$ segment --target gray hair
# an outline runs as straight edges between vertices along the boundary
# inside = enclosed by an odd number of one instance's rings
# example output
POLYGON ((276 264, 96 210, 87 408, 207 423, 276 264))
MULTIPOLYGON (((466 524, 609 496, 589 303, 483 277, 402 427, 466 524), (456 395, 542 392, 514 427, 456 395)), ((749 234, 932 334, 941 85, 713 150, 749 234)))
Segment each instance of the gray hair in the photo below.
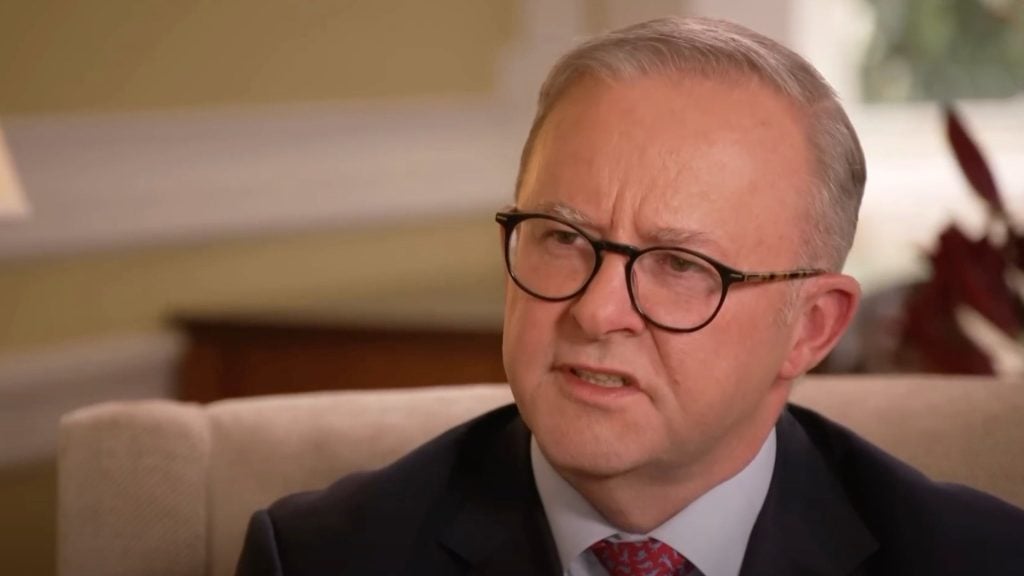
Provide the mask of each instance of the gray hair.
POLYGON ((546 119, 562 95, 583 76, 595 76, 611 81, 646 75, 688 73, 710 78, 730 78, 752 76, 795 101, 807 114, 808 139, 817 168, 814 186, 823 192, 812 194, 809 209, 810 223, 803 265, 821 266, 833 270, 841 269, 852 244, 866 178, 865 160, 858 138, 833 89, 804 58, 773 40, 734 23, 714 19, 667 17, 638 24, 602 35, 580 45, 562 57, 551 70, 540 90, 536 115, 522 153, 516 187, 518 196, 536 139, 546 119))

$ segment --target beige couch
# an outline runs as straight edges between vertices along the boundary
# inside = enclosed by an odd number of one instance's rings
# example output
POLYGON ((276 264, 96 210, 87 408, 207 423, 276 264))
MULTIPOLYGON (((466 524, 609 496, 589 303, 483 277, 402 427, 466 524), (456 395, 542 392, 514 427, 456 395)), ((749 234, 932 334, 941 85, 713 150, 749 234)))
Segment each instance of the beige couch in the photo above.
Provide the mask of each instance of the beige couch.
MULTIPOLYGON (((140 401, 102 404, 69 413, 60 424, 59 471, 58 564, 61 575, 231 575, 250 512, 289 492, 322 486, 350 470, 381 466, 441 431, 486 409, 511 401, 507 385, 478 385, 424 389, 335 392, 222 401, 204 406, 166 401, 140 401)), ((847 425, 936 478, 967 482, 1024 507, 1024 383, 977 378, 919 377, 809 377, 794 390, 794 401, 814 408, 847 425)))

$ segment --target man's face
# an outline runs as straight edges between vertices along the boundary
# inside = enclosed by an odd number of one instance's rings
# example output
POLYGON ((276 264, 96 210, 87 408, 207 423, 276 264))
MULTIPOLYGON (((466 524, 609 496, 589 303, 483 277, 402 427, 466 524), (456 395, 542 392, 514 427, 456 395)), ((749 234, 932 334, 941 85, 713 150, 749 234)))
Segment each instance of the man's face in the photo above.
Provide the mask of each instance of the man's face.
MULTIPOLYGON (((714 474, 754 455, 785 402, 789 381, 779 373, 792 345, 792 331, 782 313, 792 284, 734 285, 714 322, 694 333, 672 333, 647 325, 630 304, 622 255, 606 254, 600 271, 583 294, 569 301, 547 302, 528 295, 509 282, 507 287, 503 353, 506 369, 518 406, 546 456, 564 475, 602 478, 637 472, 656 478, 714 474), (625 386, 607 387, 608 375, 621 378, 625 386)), ((789 101, 756 82, 656 76, 612 83, 586 78, 568 90, 545 122, 526 170, 517 203, 518 210, 578 215, 576 222, 596 237, 641 247, 670 244, 696 250, 743 271, 775 271, 801 267, 798 257, 812 167, 800 112, 789 101)))

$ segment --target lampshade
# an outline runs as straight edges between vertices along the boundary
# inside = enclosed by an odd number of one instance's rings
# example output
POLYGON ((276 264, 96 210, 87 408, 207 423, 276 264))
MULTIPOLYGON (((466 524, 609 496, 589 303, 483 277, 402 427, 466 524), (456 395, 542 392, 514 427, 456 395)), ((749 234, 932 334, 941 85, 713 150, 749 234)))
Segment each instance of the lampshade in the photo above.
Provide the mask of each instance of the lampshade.
POLYGON ((2 128, 0 126, 0 220, 27 216, 29 209, 15 166, 13 158, 6 143, 2 128))

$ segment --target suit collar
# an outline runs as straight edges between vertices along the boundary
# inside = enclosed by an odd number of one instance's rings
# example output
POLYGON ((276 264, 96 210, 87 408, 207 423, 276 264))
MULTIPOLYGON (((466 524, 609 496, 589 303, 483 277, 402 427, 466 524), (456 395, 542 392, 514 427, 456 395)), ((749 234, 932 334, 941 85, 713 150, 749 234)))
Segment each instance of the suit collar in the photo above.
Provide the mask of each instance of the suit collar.
POLYGON ((763 507, 750 537, 741 575, 778 574, 829 576, 848 576, 858 573, 858 568, 879 546, 852 506, 841 484, 805 430, 787 408, 777 424, 778 444, 775 472, 763 507))
POLYGON ((440 536, 441 544, 460 557, 470 566, 469 574, 490 575, 509 574, 561 574, 561 568, 552 536, 535 486, 529 454, 529 432, 513 406, 502 409, 501 417, 480 422, 494 430, 468 434, 469 442, 461 448, 457 466, 463 468, 451 476, 457 479, 450 487, 448 494, 453 497, 456 510, 447 529, 440 536))

